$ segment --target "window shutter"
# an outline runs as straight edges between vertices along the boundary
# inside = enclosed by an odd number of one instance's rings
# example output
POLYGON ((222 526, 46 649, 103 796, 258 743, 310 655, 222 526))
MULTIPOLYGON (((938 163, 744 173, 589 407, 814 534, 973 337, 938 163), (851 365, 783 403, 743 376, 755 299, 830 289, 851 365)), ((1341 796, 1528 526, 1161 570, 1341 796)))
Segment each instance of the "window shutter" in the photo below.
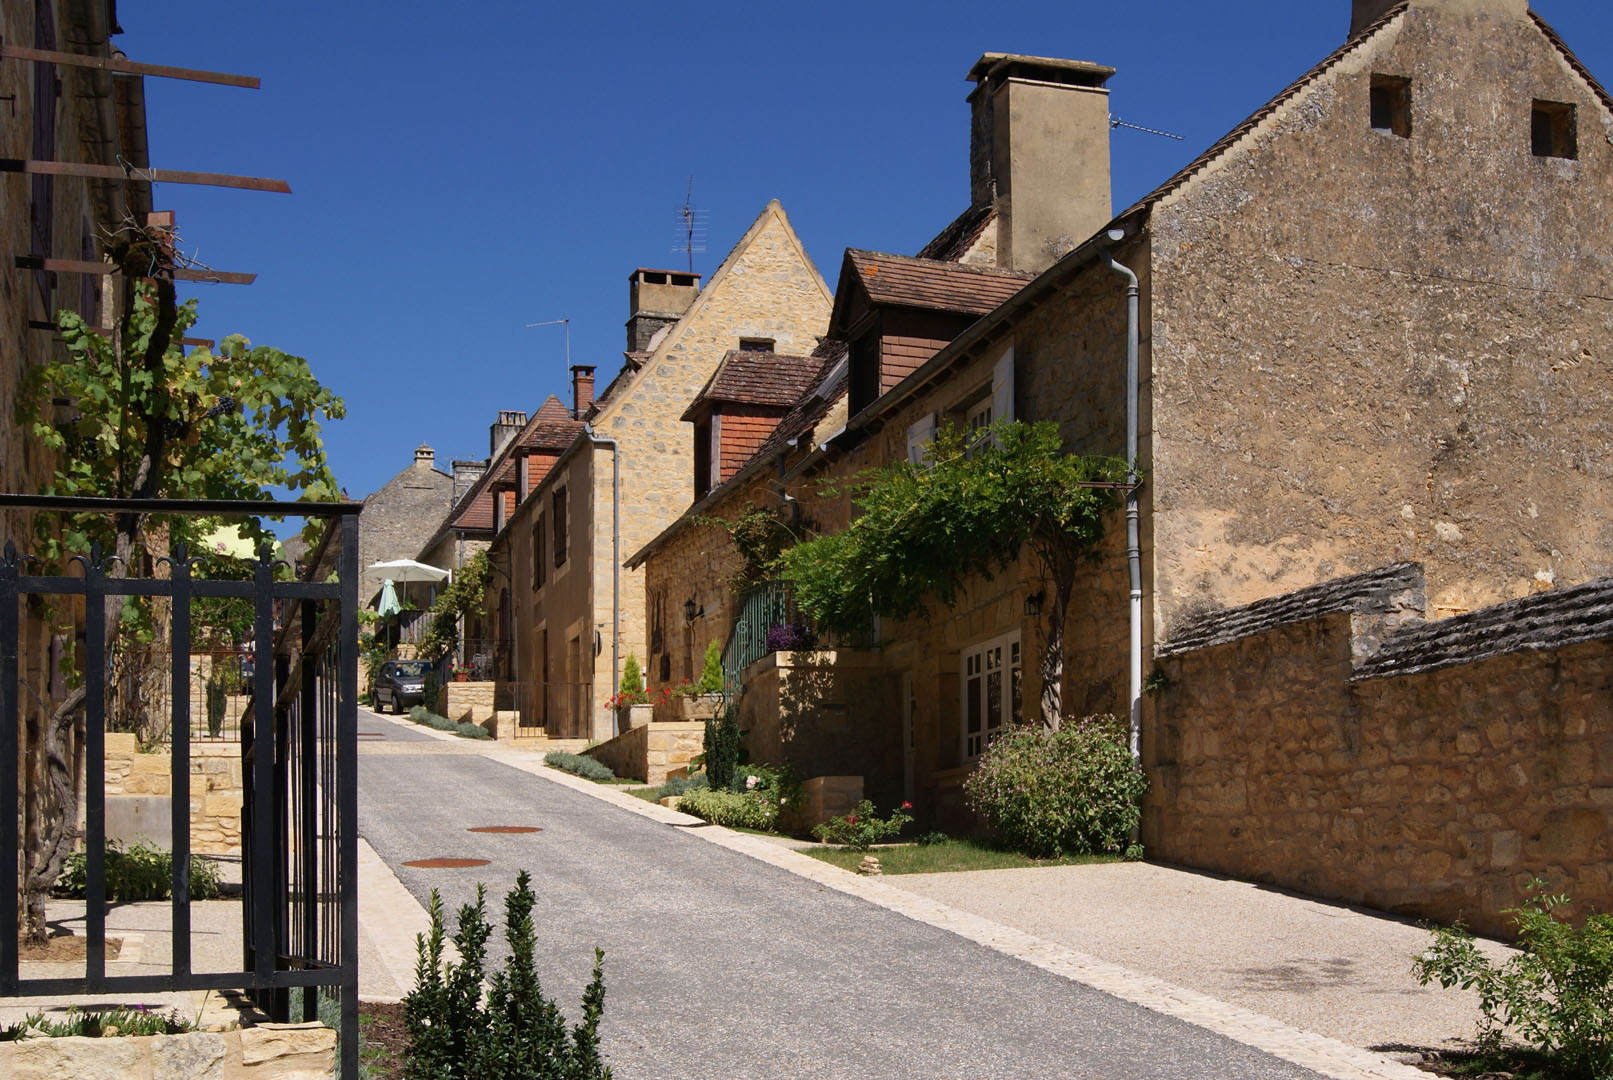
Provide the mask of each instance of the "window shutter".
POLYGON ((936 413, 931 412, 926 414, 909 427, 907 438, 907 457, 909 462, 916 465, 924 464, 925 448, 934 441, 937 425, 936 413))
POLYGON ((1016 420, 1014 407, 1015 397, 1014 350, 1010 343, 994 367, 992 385, 992 423, 1016 420))

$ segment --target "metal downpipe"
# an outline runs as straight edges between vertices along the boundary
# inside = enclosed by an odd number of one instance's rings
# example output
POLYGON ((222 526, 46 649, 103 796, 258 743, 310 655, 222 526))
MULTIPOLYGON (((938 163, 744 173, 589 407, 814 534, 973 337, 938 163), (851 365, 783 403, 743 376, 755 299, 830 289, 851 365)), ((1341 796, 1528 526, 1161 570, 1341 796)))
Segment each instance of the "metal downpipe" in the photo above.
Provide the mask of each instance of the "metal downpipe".
POLYGON ((594 446, 607 446, 611 447, 613 467, 612 496, 612 697, 619 693, 620 665, 620 573, 621 569, 620 548, 620 458, 619 444, 616 440, 597 436, 590 423, 584 425, 584 435, 594 446))
MULTIPOLYGON (((1130 749, 1134 762, 1141 764, 1142 634, 1142 602, 1140 540, 1140 513, 1138 495, 1138 444, 1140 380, 1139 363, 1139 280, 1134 272, 1114 259, 1112 252, 1105 251, 1108 268, 1127 280, 1127 328, 1126 437, 1127 487, 1126 502, 1127 549, 1130 590, 1129 597, 1129 693, 1130 749)), ((1112 232, 1111 239, 1121 239, 1112 232)))

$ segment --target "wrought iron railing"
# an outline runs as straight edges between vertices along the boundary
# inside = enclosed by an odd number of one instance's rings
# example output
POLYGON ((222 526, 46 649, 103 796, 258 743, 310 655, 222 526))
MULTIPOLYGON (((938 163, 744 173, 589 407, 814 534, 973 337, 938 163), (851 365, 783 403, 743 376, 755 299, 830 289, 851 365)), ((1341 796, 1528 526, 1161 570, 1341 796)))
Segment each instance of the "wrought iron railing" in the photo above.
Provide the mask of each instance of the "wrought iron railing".
POLYGON ((791 586, 785 582, 770 582, 752 588, 741 601, 740 610, 723 654, 724 692, 726 701, 736 701, 742 692, 741 674, 745 668, 769 653, 768 636, 775 627, 798 625, 791 586))
POLYGON ((321 548, 338 566, 334 582, 311 570, 308 581, 277 580, 277 564, 265 550, 248 581, 211 578, 207 557, 190 558, 181 545, 157 561, 168 576, 129 577, 130 568, 94 549, 60 572, 44 573, 7 538, 0 559, 0 805, 35 826, 33 805, 21 803, 23 717, 56 700, 52 685, 29 685, 35 673, 59 670, 60 656, 28 655, 44 635, 23 633, 21 611, 37 598, 64 597, 82 612, 82 680, 86 955, 83 977, 22 977, 18 947, 24 862, 17 827, 0 828, 0 995, 108 995, 190 990, 243 989, 277 1020, 291 1020, 290 989, 303 987, 301 1020, 315 1019, 318 987, 340 996, 342 1080, 357 1079, 357 845, 356 757, 358 504, 273 503, 50 498, 0 495, 0 509, 35 513, 317 517, 330 520, 321 548), (167 705, 171 748, 172 952, 169 972, 144 975, 107 975, 107 941, 105 731, 121 690, 109 661, 108 612, 118 613, 123 597, 160 597, 169 663, 167 705), (194 720, 191 602, 204 597, 249 600, 254 620, 250 698, 240 729, 245 794, 242 817, 244 962, 237 972, 197 972, 192 969, 190 752, 194 720), (286 627, 276 634, 276 607, 286 627))

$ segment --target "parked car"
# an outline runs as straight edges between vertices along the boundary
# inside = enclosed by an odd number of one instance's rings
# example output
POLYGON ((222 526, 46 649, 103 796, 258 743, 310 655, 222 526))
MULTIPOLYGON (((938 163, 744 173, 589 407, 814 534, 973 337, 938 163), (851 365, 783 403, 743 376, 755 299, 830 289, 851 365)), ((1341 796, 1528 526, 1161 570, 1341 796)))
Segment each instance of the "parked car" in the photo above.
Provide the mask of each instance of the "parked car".
POLYGON ((411 706, 424 704, 424 679, 433 665, 423 660, 391 661, 384 664, 376 679, 373 694, 376 710, 383 713, 390 707, 393 712, 401 713, 411 706))

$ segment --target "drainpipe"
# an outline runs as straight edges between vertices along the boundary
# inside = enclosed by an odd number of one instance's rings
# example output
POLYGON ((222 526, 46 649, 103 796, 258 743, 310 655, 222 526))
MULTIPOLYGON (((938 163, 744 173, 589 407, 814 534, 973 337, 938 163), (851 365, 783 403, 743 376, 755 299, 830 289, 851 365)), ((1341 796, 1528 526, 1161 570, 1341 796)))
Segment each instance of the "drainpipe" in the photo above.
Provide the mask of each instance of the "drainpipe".
POLYGON ((612 629, 612 697, 619 692, 620 662, 620 518, 619 514, 620 490, 619 443, 614 439, 604 438, 595 435, 592 424, 584 424, 583 434, 594 446, 607 446, 611 448, 613 463, 612 514, 612 586, 613 606, 612 629))
MULTIPOLYGON (((1109 269, 1127 280, 1127 336, 1126 429, 1127 490, 1126 499, 1127 553, 1130 586, 1129 605, 1130 640, 1129 659, 1129 685, 1130 749, 1134 761, 1140 765, 1142 674, 1142 597, 1140 560, 1140 520, 1137 465, 1138 454, 1139 370, 1139 284, 1137 275, 1127 267, 1115 260, 1111 251, 1104 252, 1109 269)), ((1124 237, 1119 229, 1109 231, 1109 238, 1117 242, 1124 237)))

